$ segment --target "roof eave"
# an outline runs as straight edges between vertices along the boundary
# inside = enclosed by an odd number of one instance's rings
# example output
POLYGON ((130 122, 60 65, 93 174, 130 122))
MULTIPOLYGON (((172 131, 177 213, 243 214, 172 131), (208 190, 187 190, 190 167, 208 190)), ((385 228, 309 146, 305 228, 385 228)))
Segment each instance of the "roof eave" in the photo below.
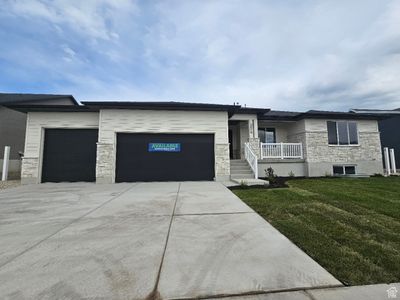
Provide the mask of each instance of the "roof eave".
POLYGON ((342 113, 328 114, 330 113, 325 114, 321 113, 322 114, 311 113, 311 114, 306 112, 299 115, 295 117, 296 120, 309 119, 329 119, 350 120, 379 120, 388 118, 388 116, 381 114, 371 114, 349 113, 342 113))
POLYGON ((3 105, 3 106, 13 110, 25 113, 32 112, 94 112, 99 111, 82 105, 27 105, 3 105))

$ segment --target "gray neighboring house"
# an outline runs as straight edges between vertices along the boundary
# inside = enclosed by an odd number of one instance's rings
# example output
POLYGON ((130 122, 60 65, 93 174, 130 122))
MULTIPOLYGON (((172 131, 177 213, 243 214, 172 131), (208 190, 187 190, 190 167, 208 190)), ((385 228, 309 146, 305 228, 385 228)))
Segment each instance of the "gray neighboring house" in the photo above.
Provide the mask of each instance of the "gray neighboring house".
POLYGON ((225 180, 231 179, 239 180, 265 176, 265 169, 272 167, 277 175, 285 176, 368 175, 382 172, 382 154, 378 123, 382 116, 371 113, 336 112, 322 111, 293 112, 275 111, 269 109, 244 107, 237 105, 227 105, 177 102, 132 102, 103 101, 95 102, 71 103, 67 105, 56 105, 43 102, 8 105, 8 107, 28 114, 24 156, 22 164, 22 183, 74 181, 89 181, 103 183, 142 181, 225 180))
POLYGON ((4 146, 11 146, 10 156, 9 173, 9 179, 15 179, 20 177, 21 167, 21 155, 24 151, 27 114, 6 107, 9 105, 29 105, 34 103, 37 104, 55 104, 53 105, 65 104, 74 105, 79 103, 70 95, 22 94, 0 93, 0 174, 1 176, 4 153, 4 146))
POLYGON ((392 110, 367 109, 352 109, 351 112, 360 113, 372 113, 377 115, 386 116, 386 118, 379 121, 379 127, 381 139, 382 147, 393 148, 395 153, 396 160, 396 164, 397 168, 400 168, 400 136, 399 132, 400 126, 400 108, 392 110))

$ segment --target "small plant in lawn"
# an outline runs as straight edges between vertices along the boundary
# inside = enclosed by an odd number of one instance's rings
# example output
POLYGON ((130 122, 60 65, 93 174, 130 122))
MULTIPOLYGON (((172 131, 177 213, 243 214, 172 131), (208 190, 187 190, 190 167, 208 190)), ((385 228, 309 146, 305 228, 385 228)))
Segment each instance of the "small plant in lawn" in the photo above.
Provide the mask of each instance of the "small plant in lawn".
POLYGON ((248 187, 248 183, 244 180, 241 180, 240 185, 241 188, 247 188, 248 187))
POLYGON ((325 173, 325 177, 332 177, 332 174, 330 172, 326 171, 325 173))
POLYGON ((295 173, 292 171, 290 171, 288 175, 290 175, 288 176, 292 178, 295 177, 295 173))
POLYGON ((274 169, 271 167, 269 167, 269 168, 265 170, 265 172, 267 179, 270 183, 270 184, 274 184, 276 181, 276 177, 277 177, 275 173, 274 174, 274 169))

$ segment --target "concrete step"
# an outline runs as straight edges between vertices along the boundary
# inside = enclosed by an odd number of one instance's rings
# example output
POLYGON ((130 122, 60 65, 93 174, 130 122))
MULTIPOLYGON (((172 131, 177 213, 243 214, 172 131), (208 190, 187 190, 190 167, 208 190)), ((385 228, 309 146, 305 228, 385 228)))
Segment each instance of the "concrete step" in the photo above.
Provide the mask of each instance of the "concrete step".
POLYGON ((250 170, 252 169, 248 166, 231 166, 230 169, 233 170, 250 170))
POLYGON ((234 179, 254 179, 254 174, 250 173, 252 174, 231 174, 231 178, 234 179))
POLYGON ((250 167, 249 164, 245 163, 247 164, 231 164, 230 167, 241 168, 239 167, 246 168, 246 167, 249 168, 250 167))
POLYGON ((230 160, 230 163, 233 164, 247 164, 247 161, 245 160, 230 160))
POLYGON ((249 167, 249 164, 245 163, 241 164, 230 164, 231 167, 249 167))
POLYGON ((253 174, 253 171, 251 169, 248 169, 244 170, 231 170, 231 174, 253 174))

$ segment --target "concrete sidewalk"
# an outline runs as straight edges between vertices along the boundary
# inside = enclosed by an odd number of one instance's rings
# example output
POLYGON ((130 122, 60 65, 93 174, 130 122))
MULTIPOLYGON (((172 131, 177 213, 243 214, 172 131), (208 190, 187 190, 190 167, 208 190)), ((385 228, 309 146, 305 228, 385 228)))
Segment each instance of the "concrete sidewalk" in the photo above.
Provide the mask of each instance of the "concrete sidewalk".
POLYGON ((81 183, 67 184, 48 184, 25 186, 0 192, 0 299, 149 299, 157 297, 164 299, 176 299, 277 292, 283 290, 331 287, 342 285, 336 279, 265 221, 220 183, 212 182, 168 182, 164 183, 148 183, 101 185, 81 183))

